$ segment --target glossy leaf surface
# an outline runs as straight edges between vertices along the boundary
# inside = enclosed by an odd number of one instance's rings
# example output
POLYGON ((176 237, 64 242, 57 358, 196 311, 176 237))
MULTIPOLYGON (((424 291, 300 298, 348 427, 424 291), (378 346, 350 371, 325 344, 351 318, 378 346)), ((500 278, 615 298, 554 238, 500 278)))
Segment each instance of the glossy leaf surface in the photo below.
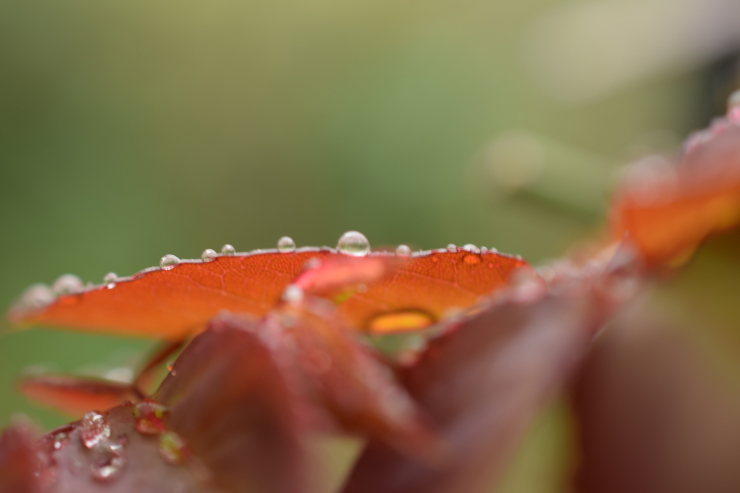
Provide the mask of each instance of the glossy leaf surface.
MULTIPOLYGON (((15 322, 158 338, 181 339, 191 336, 204 329, 208 320, 222 310, 261 316, 268 312, 280 298, 286 286, 301 272, 308 261, 315 258, 319 260, 342 255, 330 249, 303 249, 292 253, 258 252, 246 255, 221 256, 207 262, 185 261, 167 268, 144 271, 130 278, 92 288, 77 294, 61 295, 45 307, 30 308, 22 303, 12 310, 10 316, 15 322)), ((460 249, 454 252, 440 251, 424 252, 400 259, 400 265, 387 277, 364 287, 341 301, 340 310, 356 328, 367 331, 373 328, 375 319, 384 314, 410 310, 427 315, 427 325, 443 316, 447 309, 468 307, 480 297, 504 285, 512 271, 527 264, 518 258, 487 252, 477 254, 460 249)), ((396 331, 394 324, 374 324, 385 331, 396 331)), ((374 253, 365 258, 386 257, 392 254, 374 253)))

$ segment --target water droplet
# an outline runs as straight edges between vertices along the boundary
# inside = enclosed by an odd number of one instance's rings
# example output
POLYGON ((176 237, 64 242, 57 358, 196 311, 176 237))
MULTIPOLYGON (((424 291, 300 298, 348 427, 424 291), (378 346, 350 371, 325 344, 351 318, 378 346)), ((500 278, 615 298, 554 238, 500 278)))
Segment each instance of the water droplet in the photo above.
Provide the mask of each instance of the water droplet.
POLYGON ((212 260, 216 258, 218 254, 215 250, 211 249, 206 249, 202 252, 201 256, 201 260, 205 262, 211 261, 212 260))
POLYGON ((42 308, 54 302, 55 296, 50 287, 43 284, 34 284, 25 290, 25 291, 17 302, 16 309, 21 310, 32 310, 42 308))
POLYGON ((78 276, 71 274, 65 274, 56 279, 52 286, 52 290, 56 295, 71 294, 77 293, 83 290, 83 283, 78 276))
POLYGON ((93 478, 102 481, 109 481, 115 479, 120 473, 127 463, 127 459, 123 445, 108 440, 104 440, 93 447, 91 458, 91 474, 93 478))
POLYGON ((221 249, 221 253, 224 255, 234 255, 236 252, 235 248, 231 245, 229 244, 225 244, 221 249))
POLYGON ((187 455, 186 445, 183 439, 177 434, 173 432, 165 432, 160 438, 158 450, 163 459, 170 464, 175 465, 182 463, 185 459, 187 455))
POLYGON ((140 433, 148 435, 154 435, 162 433, 166 431, 165 419, 168 413, 167 408, 163 405, 151 400, 145 400, 136 404, 132 411, 135 418, 135 429, 140 433))
POLYGON ((480 249, 475 245, 471 244, 466 244, 461 248, 466 251, 472 253, 480 253, 480 249))
POLYGON ((300 287, 291 284, 287 286, 283 292, 282 296, 282 300, 289 303, 299 303, 303 301, 304 295, 303 291, 300 287))
POLYGON ((53 445, 54 450, 61 450, 69 442, 69 438, 68 434, 64 432, 60 432, 55 435, 53 445))
POLYGON ((371 320, 368 325, 368 331, 378 334, 402 332, 408 330, 418 330, 429 326, 435 324, 435 318, 430 314, 425 312, 412 310, 400 311, 384 313, 378 315, 371 320))
POLYGON ((105 283, 113 283, 117 282, 119 278, 118 278, 117 274, 113 272, 109 272, 104 276, 103 281, 105 283))
POLYGON ((160 259, 159 266, 164 270, 169 270, 173 268, 180 263, 180 259, 176 256, 171 254, 167 254, 160 259))
POLYGON ((89 449, 93 447, 102 441, 110 437, 111 430, 109 425, 105 416, 95 411, 91 411, 84 415, 80 423, 80 437, 85 447, 89 449))
POLYGON ((362 233, 355 231, 348 231, 342 235, 338 241, 337 246, 338 252, 348 255, 361 257, 367 255, 370 250, 370 245, 368 240, 362 233))
POLYGON ((283 253, 287 253, 295 251, 296 245, 293 239, 289 237, 285 236, 279 239, 277 245, 278 250, 283 253))
POLYGON ((398 256, 406 257, 411 255, 411 251, 410 247, 407 246, 402 244, 397 247, 395 253, 398 256))
POLYGON ((447 247, 447 251, 450 252, 457 252, 457 246, 453 244, 448 244, 447 247))

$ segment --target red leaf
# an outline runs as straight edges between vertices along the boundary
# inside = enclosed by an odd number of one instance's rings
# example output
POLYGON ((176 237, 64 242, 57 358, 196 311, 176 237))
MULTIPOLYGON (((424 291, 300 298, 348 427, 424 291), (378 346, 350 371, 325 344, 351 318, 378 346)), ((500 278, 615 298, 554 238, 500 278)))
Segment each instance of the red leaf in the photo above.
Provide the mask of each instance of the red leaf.
POLYGON ((34 474, 39 470, 34 432, 30 425, 24 422, 18 422, 2 432, 0 436, 0 493, 39 493, 41 489, 41 479, 34 474))
POLYGON ((25 396, 33 401, 76 418, 80 417, 88 411, 94 409, 108 409, 120 404, 125 400, 133 398, 131 384, 96 379, 59 375, 41 375, 22 379, 19 384, 19 391, 25 396))
POLYGON ((343 491, 347 493, 379 492, 392 493, 405 492, 444 493, 482 491, 487 481, 498 477, 528 424, 570 374, 575 364, 583 354, 605 315, 601 298, 592 292, 579 289, 564 294, 550 295, 533 302, 518 303, 516 293, 506 301, 499 302, 466 322, 457 330, 433 342, 416 365, 403 372, 403 380, 409 391, 431 415, 449 451, 446 460, 432 467, 403 456, 376 442, 371 442, 357 463, 343 491))
POLYGON ((736 464, 740 451, 740 406, 735 388, 716 374, 716 365, 681 328, 639 312, 635 315, 617 320, 603 336, 598 339, 579 374, 574 390, 573 406, 576 420, 580 463, 574 478, 575 491, 583 493, 655 493, 730 492, 740 491, 740 472, 736 464))
POLYGON ((650 265, 654 267, 677 265, 687 260, 696 248, 708 235, 736 226, 740 220, 740 122, 718 121, 711 129, 693 136, 687 144, 687 151, 680 163, 649 161, 634 165, 616 193, 611 214, 611 228, 615 240, 627 239, 636 246, 650 265))
MULTIPOLYGON (((290 253, 268 251, 236 256, 221 256, 207 262, 185 261, 172 267, 149 269, 126 279, 92 288, 76 294, 62 295, 53 300, 47 300, 48 294, 38 287, 24 297, 10 313, 11 319, 17 322, 179 340, 193 335, 204 329, 209 319, 222 310, 261 316, 272 308, 285 288, 302 270, 307 261, 314 258, 323 259, 340 256, 334 249, 303 249, 290 253), (52 303, 38 308, 47 301, 52 303)), ((408 328, 409 320, 405 313, 411 313, 412 328, 428 325, 441 318, 449 308, 467 308, 481 296, 503 286, 512 270, 527 264, 520 259, 491 252, 475 253, 458 249, 454 252, 441 251, 421 252, 403 260, 402 265, 389 277, 368 285, 366 292, 356 293, 342 303, 340 310, 357 329, 386 332, 408 328)), ((387 257, 393 254, 372 253, 366 258, 387 257)))

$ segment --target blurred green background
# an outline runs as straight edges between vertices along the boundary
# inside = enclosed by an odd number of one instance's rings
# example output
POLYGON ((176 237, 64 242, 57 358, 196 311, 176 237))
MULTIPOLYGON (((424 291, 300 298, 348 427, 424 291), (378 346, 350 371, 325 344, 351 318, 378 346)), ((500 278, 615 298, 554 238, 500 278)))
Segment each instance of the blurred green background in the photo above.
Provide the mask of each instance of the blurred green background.
MULTIPOLYGON (((0 301, 6 307, 31 282, 52 282, 59 274, 70 273, 98 283, 109 270, 125 276, 156 263, 166 252, 188 259, 228 242, 241 251, 274 246, 279 236, 290 235, 300 245, 332 245, 346 229, 362 230, 374 245, 408 244, 427 249, 470 242, 522 255, 533 263, 562 254, 574 241, 599 231, 614 168, 648 152, 677 147, 683 135, 718 111, 734 77, 733 39, 677 62, 661 52, 637 68, 619 65, 621 44, 610 44, 605 26, 643 39, 642 50, 651 54, 651 37, 675 39, 677 27, 644 9, 646 4, 677 8, 669 0, 597 3, 620 5, 620 16, 588 14, 594 2, 574 0, 293 1, 178 1, 2 0, 0 12, 0 301)), ((29 414, 49 428, 65 419, 30 405, 14 393, 14 378, 29 367, 93 374, 134 363, 151 342, 35 329, 0 337, 0 426, 18 412, 29 414)), ((557 404, 535 424, 504 486, 504 491, 551 491, 567 442, 567 413, 557 404)), ((621 49, 638 58, 633 39, 621 49)))

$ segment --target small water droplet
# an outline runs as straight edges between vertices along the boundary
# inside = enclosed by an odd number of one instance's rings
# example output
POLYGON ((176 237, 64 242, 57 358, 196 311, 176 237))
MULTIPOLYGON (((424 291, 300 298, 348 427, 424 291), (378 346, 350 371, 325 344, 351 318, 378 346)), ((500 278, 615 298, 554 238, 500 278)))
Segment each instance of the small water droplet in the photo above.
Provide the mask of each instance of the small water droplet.
POLYGON ((207 262, 215 259, 218 255, 216 251, 212 249, 206 249, 202 252, 201 256, 201 260, 205 262, 207 262))
POLYGON ((71 294, 77 293, 83 290, 83 284, 78 276, 71 274, 65 274, 56 279, 52 286, 52 290, 56 295, 71 294))
POLYGON ((282 296, 282 300, 289 303, 298 303, 302 302, 304 298, 304 294, 303 290, 299 287, 291 284, 284 289, 282 296))
POLYGON ((172 372, 174 367, 174 361, 170 361, 166 366, 167 370, 170 372, 172 372))
POLYGON ((113 283, 117 282, 119 278, 118 278, 117 274, 113 272, 109 272, 104 276, 103 281, 105 283, 113 283))
POLYGON ((60 432, 55 435, 53 445, 54 450, 61 450, 69 442, 69 438, 68 434, 64 432, 60 432))
POLYGON ((224 255, 234 255, 236 252, 235 247, 229 244, 225 244, 221 249, 221 253, 224 255))
POLYGON ((163 459, 170 464, 175 465, 181 464, 187 456, 187 449, 184 440, 177 434, 173 432, 165 432, 160 438, 158 450, 163 459))
POLYGON ((105 416, 95 411, 91 411, 84 415, 80 423, 80 438, 86 448, 90 449, 102 441, 110 437, 111 430, 109 425, 105 416))
POLYGON ((162 433, 166 431, 165 421, 168 411, 165 406, 152 400, 145 400, 135 405, 132 411, 135 418, 135 429, 140 433, 148 435, 154 435, 162 433))
POLYGON ((406 245, 402 244, 397 247, 395 253, 398 256, 406 257, 411 255, 411 248, 406 245))
POLYGON ((169 270, 173 268, 180 263, 180 259, 176 256, 171 254, 167 254, 160 259, 159 266, 164 270, 169 270))
POLYGON ((448 244, 447 247, 447 251, 450 252, 457 252, 457 246, 453 244, 448 244))
POLYGON ((110 481, 116 478, 127 463, 127 459, 123 445, 109 440, 105 440, 93 447, 91 458, 91 474, 93 478, 102 481, 110 481))
POLYGON ((295 251, 296 245, 293 239, 289 237, 285 236, 279 239, 277 245, 278 250, 283 253, 287 253, 295 251))
POLYGON ((336 247, 339 252, 348 255, 361 257, 367 255, 370 250, 370 245, 368 240, 362 233, 355 231, 348 231, 342 235, 339 239, 336 247))

